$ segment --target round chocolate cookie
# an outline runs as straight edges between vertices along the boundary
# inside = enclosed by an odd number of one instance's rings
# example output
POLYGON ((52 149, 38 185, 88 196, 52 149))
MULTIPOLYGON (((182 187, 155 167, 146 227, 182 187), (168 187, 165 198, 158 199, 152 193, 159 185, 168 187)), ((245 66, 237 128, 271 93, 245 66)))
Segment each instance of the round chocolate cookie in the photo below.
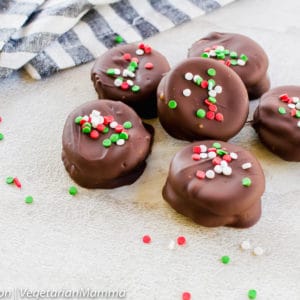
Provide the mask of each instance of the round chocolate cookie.
POLYGON ((109 50, 97 59, 92 69, 91 78, 93 82, 100 99, 104 98, 121 101, 132 107, 138 114, 141 118, 153 118, 157 116, 156 95, 156 89, 164 73, 168 72, 170 68, 167 60, 163 55, 149 46, 144 44, 134 45, 136 44, 128 44, 115 47, 109 50))
POLYGON ((212 58, 228 66, 238 74, 246 86, 250 100, 258 98, 270 88, 270 82, 267 74, 268 62, 268 58, 263 48, 250 38, 240 34, 226 33, 212 32, 193 44, 188 53, 188 57, 195 57, 212 58))
POLYGON ((160 122, 166 131, 172 136, 179 139, 189 140, 214 139, 227 140, 235 135, 243 126, 248 115, 249 103, 246 89, 238 75, 229 68, 212 59, 194 58, 190 58, 184 60, 164 76, 157 89, 158 105, 158 114, 160 122))
POLYGON ((223 226, 227 226, 243 228, 252 226, 259 220, 261 213, 261 197, 265 188, 265 181, 264 174, 258 161, 252 154, 241 147, 224 142, 219 141, 205 140, 207 141, 195 142, 185 147, 175 155, 171 163, 168 176, 162 192, 163 198, 178 212, 190 218, 195 222, 201 225, 209 227, 223 226))
POLYGON ((254 113, 254 119, 252 124, 262 142, 269 150, 285 160, 290 161, 300 161, 300 86, 282 86, 270 90, 262 96, 259 104, 254 113))
POLYGON ((68 117, 65 124, 63 132, 62 141, 63 146, 62 153, 62 159, 66 169, 74 181, 80 185, 87 188, 112 188, 133 183, 143 172, 146 166, 146 159, 151 151, 153 129, 150 125, 146 131, 141 120, 135 112, 129 107, 120 101, 102 100, 96 100, 84 104, 75 109, 68 117))

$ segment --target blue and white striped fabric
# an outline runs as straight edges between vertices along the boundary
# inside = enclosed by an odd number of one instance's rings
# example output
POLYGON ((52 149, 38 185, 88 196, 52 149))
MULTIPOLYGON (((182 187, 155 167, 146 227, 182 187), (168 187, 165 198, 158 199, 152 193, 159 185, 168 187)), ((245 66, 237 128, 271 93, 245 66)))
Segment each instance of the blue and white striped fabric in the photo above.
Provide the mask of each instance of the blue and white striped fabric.
POLYGON ((7 78, 14 72, 23 68, 35 79, 47 77, 60 70, 76 66, 93 60, 107 49, 116 45, 116 37, 121 35, 125 43, 129 43, 142 40, 218 8, 235 0, 45 0, 0 0, 0 78, 7 78))

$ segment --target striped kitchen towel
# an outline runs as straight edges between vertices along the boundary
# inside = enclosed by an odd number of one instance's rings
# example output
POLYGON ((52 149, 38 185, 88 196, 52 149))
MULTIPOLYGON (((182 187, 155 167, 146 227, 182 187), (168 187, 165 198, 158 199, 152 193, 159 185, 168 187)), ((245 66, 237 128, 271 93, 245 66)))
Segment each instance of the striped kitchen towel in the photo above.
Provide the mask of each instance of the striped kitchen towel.
POLYGON ((201 15, 214 10, 235 0, 45 0, 0 0, 0 78, 7 78, 14 72, 23 68, 35 79, 47 77, 60 70, 76 66, 94 59, 108 49, 119 43, 129 43, 142 40, 201 15))

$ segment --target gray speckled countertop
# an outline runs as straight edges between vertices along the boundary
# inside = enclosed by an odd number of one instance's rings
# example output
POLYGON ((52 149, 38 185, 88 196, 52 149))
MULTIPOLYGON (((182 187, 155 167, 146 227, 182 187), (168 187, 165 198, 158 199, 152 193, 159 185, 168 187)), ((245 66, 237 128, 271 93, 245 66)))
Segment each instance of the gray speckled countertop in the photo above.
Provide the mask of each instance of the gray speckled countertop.
MULTIPOLYGON (((66 172, 60 158, 62 129, 66 118, 70 111, 83 102, 97 98, 89 77, 92 63, 61 73, 40 82, 31 81, 25 75, 0 82, 0 114, 3 119, 0 129, 6 136, 0 143, 0 191, 1 195, 0 224, 0 289, 27 288, 37 290, 45 289, 52 290, 89 288, 93 290, 126 290, 128 300, 179 300, 183 291, 189 291, 194 299, 246 300, 248 289, 256 289, 258 300, 299 299, 300 257, 300 163, 285 162, 267 151, 260 143, 252 128, 246 125, 231 141, 252 151, 262 164, 266 178, 266 189, 263 199, 263 214, 260 221, 252 228, 240 230, 227 228, 206 229, 175 213, 162 199, 161 192, 172 156, 186 143, 169 137, 162 129, 157 120, 151 121, 156 130, 155 142, 148 166, 142 177, 132 185, 112 190, 88 190, 81 188, 75 197, 68 195, 68 188, 73 183, 66 172), (238 247, 243 240, 249 240, 252 246, 264 248, 264 255, 254 256, 251 250, 243 251, 238 247), (172 250, 168 248, 169 242, 184 234, 187 240, 186 246, 172 250), (24 185, 21 190, 5 184, 5 178, 10 175, 19 177, 24 185), (149 245, 142 244, 141 237, 145 234, 150 234, 153 240, 149 245), (230 255, 231 262, 224 266, 219 260, 222 255, 230 255), (34 198, 33 205, 26 205, 23 198, 31 194, 34 198)), ((147 42, 165 54, 173 65, 186 56, 187 49, 195 40, 211 31, 225 31, 245 34, 259 42, 267 52, 270 62, 269 73, 273 87, 288 84, 300 84, 300 60, 297 53, 300 48, 300 2, 292 0, 241 0, 208 15, 149 39, 147 42)), ((251 112, 258 103, 254 100, 251 104, 251 112)))

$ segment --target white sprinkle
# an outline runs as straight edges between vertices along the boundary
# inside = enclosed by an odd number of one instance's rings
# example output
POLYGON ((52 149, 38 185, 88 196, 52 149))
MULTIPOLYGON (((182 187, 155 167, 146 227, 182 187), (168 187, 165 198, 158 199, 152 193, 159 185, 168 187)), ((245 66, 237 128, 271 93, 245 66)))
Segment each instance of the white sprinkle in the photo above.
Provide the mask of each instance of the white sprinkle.
POLYGON ((200 147, 200 151, 203 152, 207 152, 207 146, 203 144, 202 144, 198 147, 200 147))
POLYGON ((127 80, 127 82, 129 86, 133 86, 134 84, 132 80, 127 80))
POLYGON ((124 139, 121 139, 117 140, 116 144, 120 146, 124 145, 125 144, 125 140, 124 139))
POLYGON ((188 80, 192 80, 193 78, 193 74, 191 72, 187 72, 186 74, 185 72, 185 79, 188 80))
POLYGON ((214 168, 214 172, 218 174, 221 174, 222 172, 223 171, 221 166, 219 165, 215 165, 214 168))
POLYGON ((172 250, 175 248, 175 242, 172 240, 171 240, 168 246, 169 249, 172 250))
POLYGON ((223 168, 224 167, 228 166, 228 162, 224 160, 221 160, 220 164, 223 168))
POLYGON ((249 162, 242 164, 242 169, 246 170, 247 169, 251 168, 252 166, 253 165, 249 162))
POLYGON ((293 103, 289 103, 288 106, 289 108, 293 109, 297 106, 293 103))
POLYGON ((183 93, 183 95, 187 97, 191 95, 191 90, 189 89, 184 89, 182 93, 183 93))
POLYGON ((293 103, 295 103, 295 104, 299 102, 300 98, 299 100, 299 97, 292 97, 293 103))
POLYGON ((204 153, 200 153, 200 155, 199 155, 201 159, 206 159, 208 156, 208 154, 203 152, 204 153))
POLYGON ((232 168, 228 166, 224 166, 226 167, 223 167, 222 171, 224 175, 228 176, 232 174, 232 168))
POLYGON ((300 102, 296 104, 296 109, 299 109, 300 111, 300 102))
POLYGON ((215 172, 213 170, 210 170, 206 171, 206 177, 209 179, 213 179, 215 176, 215 172))
POLYGON ((216 157, 217 156, 216 152, 212 151, 208 152, 208 158, 212 159, 216 157))
POLYGON ((122 73, 123 77, 125 77, 129 76, 130 71, 126 69, 124 69, 122 73))
POLYGON ((92 117, 96 116, 100 116, 100 112, 97 110, 93 110, 91 114, 89 115, 92 117))
POLYGON ((208 92, 209 96, 214 97, 216 97, 217 93, 215 90, 211 90, 208 92))
POLYGON ((128 76, 132 78, 136 77, 135 76, 135 73, 129 70, 128 71, 128 76))
POLYGON ((223 51, 225 49, 224 46, 220 45, 216 47, 216 50, 220 50, 223 51))
POLYGON ((300 121, 297 122, 297 127, 299 127, 300 129, 300 121))
POLYGON ((89 119, 89 116, 85 115, 82 119, 86 121, 90 120, 89 119))
POLYGON ((114 80, 114 85, 118 87, 121 86, 123 81, 121 80, 123 79, 117 78, 114 80))
POLYGON ((246 63, 244 60, 240 59, 239 60, 238 58, 237 63, 239 66, 244 66, 246 63))
POLYGON ((214 91, 215 89, 216 93, 219 93, 217 94, 222 93, 222 87, 220 85, 216 85, 218 86, 215 86, 214 91))
POLYGON ((215 50, 210 50, 209 55, 210 56, 214 56, 212 57, 216 56, 216 54, 215 50))
POLYGON ((143 55, 144 54, 144 50, 140 49, 137 49, 136 52, 137 55, 143 55))
POLYGON ((253 254, 257 256, 259 256, 263 254, 264 252, 264 250, 260 247, 255 247, 253 250, 253 254))
POLYGON ((197 80, 202 80, 202 77, 201 76, 197 74, 198 75, 194 75, 193 80, 195 82, 199 81, 197 80))
POLYGON ((251 249, 251 245, 249 241, 247 240, 243 241, 240 245, 241 249, 243 250, 247 250, 251 249))
POLYGON ((92 127, 95 128, 100 124, 103 124, 104 120, 105 119, 101 116, 97 116, 99 117, 92 117, 91 124, 92 122, 92 127))
POLYGON ((109 128, 116 128, 116 127, 118 124, 118 122, 114 121, 112 122, 111 122, 109 126, 111 127, 109 128))
POLYGON ((230 157, 233 159, 237 159, 238 157, 237 153, 234 152, 230 152, 230 157))
POLYGON ((116 75, 120 75, 121 73, 120 69, 116 68, 114 70, 114 74, 116 75))

